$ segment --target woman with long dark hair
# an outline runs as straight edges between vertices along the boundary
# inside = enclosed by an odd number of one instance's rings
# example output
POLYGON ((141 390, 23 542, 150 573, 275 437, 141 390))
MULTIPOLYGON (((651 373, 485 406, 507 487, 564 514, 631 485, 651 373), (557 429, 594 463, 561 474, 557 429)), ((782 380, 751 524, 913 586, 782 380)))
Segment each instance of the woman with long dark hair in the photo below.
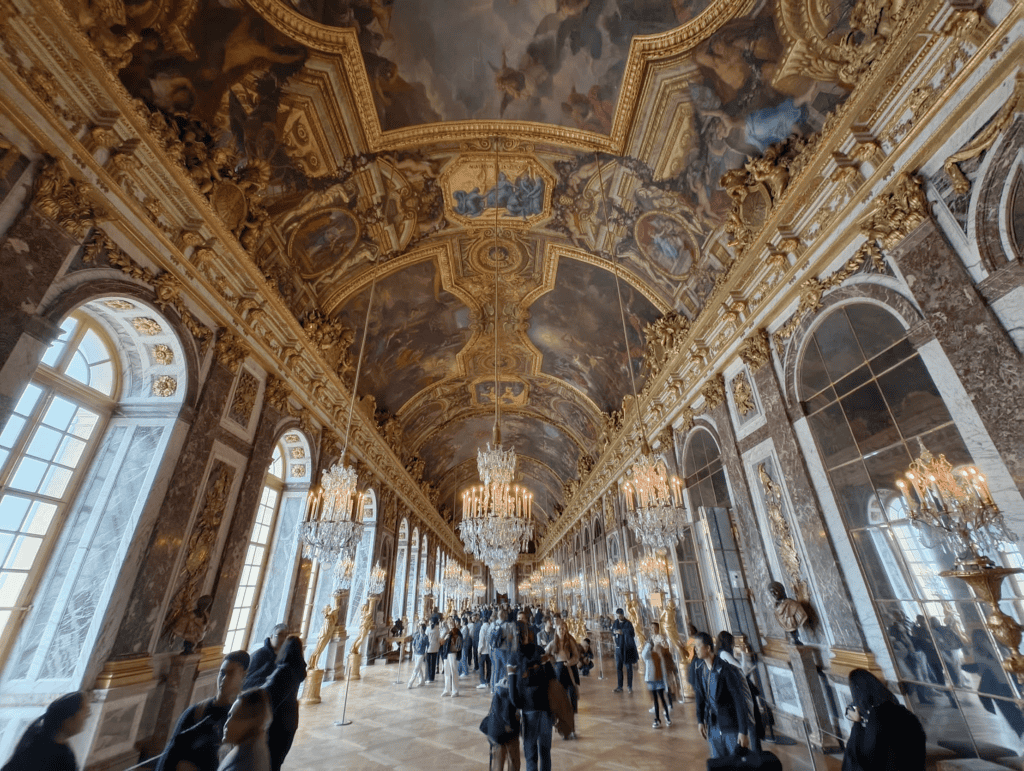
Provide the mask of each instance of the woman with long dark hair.
POLYGON ((86 695, 81 691, 59 697, 47 707, 43 715, 30 724, 19 741, 9 761, 2 767, 2 771, 77 771, 77 763, 73 752, 67 742, 72 737, 81 732, 90 711, 86 695))
POLYGON ((925 733, 918 718, 900 704, 893 693, 867 670, 855 669, 849 675, 852 703, 847 708, 847 717, 853 724, 843 761, 843 771, 873 771, 877 769, 896 769, 900 771, 922 771, 925 767, 925 733))
POLYGON ((270 699, 273 716, 268 732, 268 742, 270 753, 272 771, 279 771, 292 744, 299 722, 298 692, 306 675, 306 664, 303 654, 303 643, 298 635, 289 635, 278 654, 275 668, 263 685, 270 699))

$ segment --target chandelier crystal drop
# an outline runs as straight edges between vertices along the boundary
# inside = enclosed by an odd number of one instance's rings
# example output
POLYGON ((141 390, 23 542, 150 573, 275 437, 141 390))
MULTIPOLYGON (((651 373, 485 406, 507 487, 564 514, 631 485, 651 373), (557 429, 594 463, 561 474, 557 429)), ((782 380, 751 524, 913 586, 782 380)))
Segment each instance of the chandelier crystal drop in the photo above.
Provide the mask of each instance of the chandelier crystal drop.
POLYGON ((306 556, 318 560, 323 564, 335 564, 353 553, 362 536, 363 528, 363 513, 357 491, 358 477, 355 467, 335 463, 331 468, 323 470, 320 488, 309 493, 306 517, 301 529, 301 536, 306 556))
POLYGON ((686 516, 682 501, 681 481, 676 477, 669 478, 665 461, 654 456, 645 441, 641 454, 630 470, 627 481, 623 486, 627 511, 627 524, 634 530, 642 544, 651 549, 657 550, 673 548, 686 523, 686 516))

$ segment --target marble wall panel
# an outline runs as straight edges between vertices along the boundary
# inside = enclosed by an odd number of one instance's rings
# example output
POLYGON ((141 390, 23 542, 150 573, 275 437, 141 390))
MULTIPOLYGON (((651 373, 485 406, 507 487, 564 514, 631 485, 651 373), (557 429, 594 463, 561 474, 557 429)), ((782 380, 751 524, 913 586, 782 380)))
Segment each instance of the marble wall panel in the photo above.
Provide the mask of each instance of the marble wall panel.
POLYGON ((1024 491, 1024 388, 1024 363, 1007 332, 972 287, 961 260, 933 221, 929 219, 893 250, 892 255, 947 357, 973 403, 985 427, 1019 490, 1024 491))
POLYGON ((234 378, 229 369, 215 361, 204 385, 194 417, 166 491, 163 504, 151 535, 143 563, 146 567, 138 575, 112 651, 114 657, 148 652, 159 633, 168 586, 177 583, 175 572, 179 554, 188 532, 190 515, 194 508, 196 499, 204 490, 203 477, 214 442, 222 432, 218 422, 234 378))
POLYGON ((223 642, 240 576, 263 488, 263 483, 273 455, 281 415, 275 408, 264 402, 239 494, 232 512, 225 514, 231 517, 226 543, 221 552, 219 567, 213 592, 214 598, 205 644, 211 645, 223 642))
MULTIPOLYGON (((765 586, 771 581, 770 574, 763 550, 756 535, 757 531, 756 517, 746 484, 745 478, 727 405, 723 403, 709 414, 717 429, 722 460, 729 483, 732 514, 738 535, 739 547, 748 586, 756 598, 759 586, 765 586)), ((770 618, 763 604, 755 601, 753 608, 759 636, 764 637, 771 626, 770 618)), ((760 646, 760 640, 751 640, 752 646, 756 653, 760 646)))
POLYGON ((845 579, 836 569, 837 559, 799 446, 785 408, 784 398, 772 368, 763 367, 753 374, 765 411, 781 474, 785 481, 792 507, 793 535, 800 539, 806 561, 804 567, 811 579, 813 590, 820 600, 821 607, 815 609, 820 618, 826 615, 832 644, 856 650, 864 649, 864 641, 845 579))

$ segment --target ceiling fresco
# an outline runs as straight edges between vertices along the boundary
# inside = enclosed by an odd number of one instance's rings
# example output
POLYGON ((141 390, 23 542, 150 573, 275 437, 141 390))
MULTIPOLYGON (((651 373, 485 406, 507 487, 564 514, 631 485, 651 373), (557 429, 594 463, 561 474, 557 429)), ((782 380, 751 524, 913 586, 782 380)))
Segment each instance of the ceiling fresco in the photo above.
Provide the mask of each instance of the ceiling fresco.
POLYGON ((851 36, 849 0, 791 0, 786 6, 755 0, 458 0, 443 4, 426 0, 196 0, 187 4, 125 0, 127 30, 139 40, 118 63, 121 81, 152 113, 152 125, 311 335, 345 348, 339 369, 350 383, 373 273, 377 276, 359 392, 374 399, 382 429, 404 462, 422 462, 424 478, 443 499, 468 480, 476 447, 489 439, 494 398, 494 329, 499 329, 498 396, 505 411, 505 439, 516 446, 528 482, 545 491, 542 510, 554 516, 566 502, 562 485, 578 477, 580 457, 599 455, 610 415, 631 391, 627 360, 643 385, 644 328, 670 310, 694 320, 737 255, 726 232, 733 203, 721 179, 736 170, 760 173, 750 160, 790 136, 816 133, 853 87, 839 66, 809 70, 805 60, 807 29, 834 47, 851 36), (629 340, 627 358, 611 262, 618 266, 629 340))
MULTIPOLYGON (((571 259, 561 259, 555 289, 541 297, 531 308, 529 338, 543 355, 542 372, 556 379, 563 380, 586 394, 605 412, 618 409, 624 396, 631 388, 614 274, 600 267, 571 259)), ((643 328, 661 315, 653 305, 629 285, 619 281, 629 338, 631 364, 638 381, 637 388, 641 388, 640 369, 644 347, 643 328)))
POLYGON ((666 32, 697 16, 708 3, 704 0, 450 0, 441 6, 434 0, 352 0, 328 3, 321 0, 289 0, 295 9, 306 17, 327 25, 356 29, 382 129, 389 130, 440 121, 505 119, 562 125, 605 134, 609 134, 632 37, 666 32))

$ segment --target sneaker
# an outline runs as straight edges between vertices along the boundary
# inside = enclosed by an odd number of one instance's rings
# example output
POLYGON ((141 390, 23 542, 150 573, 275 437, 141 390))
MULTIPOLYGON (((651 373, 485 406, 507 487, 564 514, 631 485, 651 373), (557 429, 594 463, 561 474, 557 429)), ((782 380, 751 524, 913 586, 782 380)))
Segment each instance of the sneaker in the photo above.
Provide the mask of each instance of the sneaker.
POLYGON ((653 707, 649 709, 649 713, 652 714, 654 714, 656 710, 655 709, 654 707, 653 707))
POLYGON ((441 696, 442 697, 450 696, 451 695, 450 692, 446 691, 442 691, 441 696))
POLYGON ((409 683, 407 687, 408 689, 412 689, 413 686, 412 683, 409 683))
POLYGON ((478 690, 487 689, 489 686, 486 684, 480 683, 482 684, 477 685, 476 688, 478 690))
POLYGON ((452 698, 461 696, 459 691, 456 691, 451 694, 451 696, 452 698))
POLYGON ((633 693, 633 691, 632 687, 629 687, 627 690, 628 693, 631 694, 633 693))
POLYGON ((424 682, 420 682, 418 686, 419 687, 425 687, 426 683, 424 682))
POLYGON ((623 690, 623 688, 619 687, 613 690, 616 693, 621 693, 623 690))
POLYGON ((654 729, 659 729, 662 727, 660 721, 657 720, 653 722, 652 727, 654 729))
POLYGON ((667 726, 671 726, 672 725, 672 721, 670 719, 666 718, 665 722, 667 726))

